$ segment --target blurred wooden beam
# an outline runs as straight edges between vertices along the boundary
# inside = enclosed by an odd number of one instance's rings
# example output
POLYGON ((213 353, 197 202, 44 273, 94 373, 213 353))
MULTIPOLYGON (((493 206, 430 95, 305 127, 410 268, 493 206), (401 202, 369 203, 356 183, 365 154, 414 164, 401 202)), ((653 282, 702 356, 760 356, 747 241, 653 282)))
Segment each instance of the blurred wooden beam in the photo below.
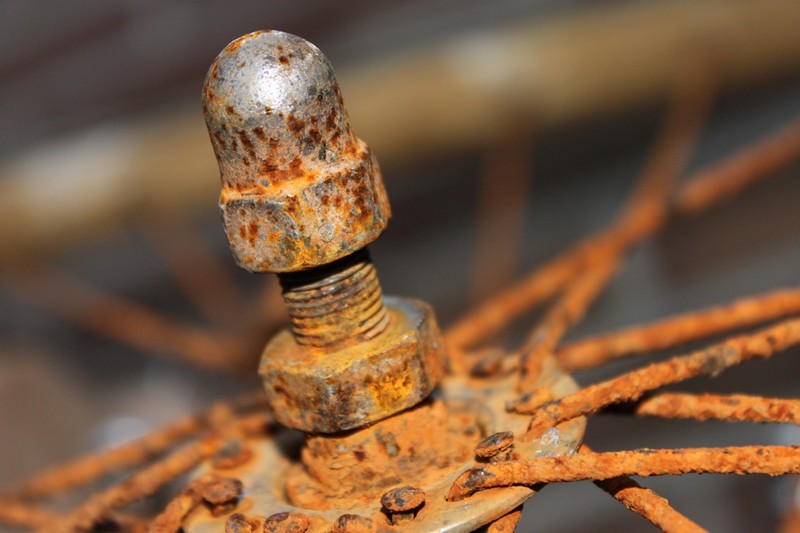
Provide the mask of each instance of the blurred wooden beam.
MULTIPOLYGON (((742 1, 663 1, 595 7, 517 23, 502 29, 465 34, 424 49, 412 51, 340 72, 340 80, 356 131, 373 147, 384 165, 460 148, 483 145, 513 129, 536 125, 538 131, 584 117, 609 113, 663 98, 685 61, 707 60, 728 84, 740 85, 762 81, 800 68, 800 3, 782 0, 742 1)), ((122 218, 143 216, 153 204, 179 210, 201 205, 206 212, 215 202, 218 185, 216 166, 197 105, 193 104, 168 116, 110 125, 42 146, 0 164, 0 258, 7 259, 20 251, 54 250, 111 230, 122 218)))

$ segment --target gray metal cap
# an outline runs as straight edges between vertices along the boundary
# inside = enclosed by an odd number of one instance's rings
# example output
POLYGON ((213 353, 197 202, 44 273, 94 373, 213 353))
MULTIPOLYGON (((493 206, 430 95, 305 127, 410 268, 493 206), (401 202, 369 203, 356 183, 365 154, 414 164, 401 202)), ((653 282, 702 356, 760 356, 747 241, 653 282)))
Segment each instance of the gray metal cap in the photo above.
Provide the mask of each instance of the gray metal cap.
POLYGON ((325 264, 360 249, 379 236, 388 224, 390 208, 379 169, 367 145, 353 134, 331 64, 319 49, 302 38, 278 31, 258 31, 231 42, 214 61, 206 77, 203 93, 205 119, 220 169, 222 188, 220 199, 227 234, 235 259, 240 266, 251 271, 289 272, 325 264))

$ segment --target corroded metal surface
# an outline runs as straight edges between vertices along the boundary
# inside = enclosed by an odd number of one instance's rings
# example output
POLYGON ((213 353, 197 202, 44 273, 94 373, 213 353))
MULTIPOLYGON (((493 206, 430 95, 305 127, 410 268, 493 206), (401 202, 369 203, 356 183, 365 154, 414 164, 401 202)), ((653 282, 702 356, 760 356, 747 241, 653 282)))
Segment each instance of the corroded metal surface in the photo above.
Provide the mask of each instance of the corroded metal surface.
MULTIPOLYGON (((316 509, 291 503, 286 496, 287 481, 302 464, 286 450, 299 443, 297 434, 285 432, 250 440, 248 444, 253 451, 253 459, 242 467, 224 471, 224 476, 235 476, 243 482, 244 490, 236 511, 261 524, 270 516, 281 513, 299 513, 308 519, 309 531, 330 531, 341 517, 347 515, 343 521, 354 521, 358 517, 377 531, 471 531, 505 515, 536 493, 529 487, 509 487, 478 493, 463 501, 447 503, 445 496, 452 482, 465 470, 475 465, 478 458, 471 454, 440 468, 430 467, 427 475, 410 474, 398 477, 395 486, 411 485, 425 492, 425 501, 413 520, 394 527, 381 502, 382 491, 365 491, 361 496, 350 494, 325 509, 316 509)), ((471 437, 461 437, 471 450, 486 436, 499 432, 511 431, 517 436, 514 457, 522 458, 571 454, 578 450, 585 428, 585 419, 579 418, 558 426, 532 442, 521 442, 530 417, 507 412, 504 403, 515 394, 515 375, 485 380, 453 376, 444 378, 435 397, 447 408, 449 415, 468 414, 477 421, 478 429, 471 437)), ((221 531, 226 517, 215 517, 205 508, 198 508, 188 518, 184 526, 186 533, 209 533, 221 531)), ((555 398, 577 391, 577 386, 571 378, 559 372, 552 361, 548 359, 542 383, 551 383, 555 398)), ((212 466, 207 464, 197 475, 214 473, 212 466)), ((403 456, 403 450, 398 450, 398 456, 403 456)), ((386 424, 386 420, 375 425, 386 424)))
POLYGON ((294 35, 276 31, 261 31, 246 35, 230 43, 214 61, 207 75, 203 91, 205 119, 219 165, 222 184, 220 203, 231 248, 238 265, 250 271, 289 272, 327 263, 360 249, 379 236, 389 222, 390 208, 378 166, 369 149, 352 131, 333 70, 327 58, 312 44, 294 35))
POLYGON ((380 285, 365 246, 383 232, 391 212, 379 170, 367 147, 352 131, 331 64, 317 48, 299 37, 276 31, 262 31, 246 35, 228 45, 211 65, 204 88, 204 115, 220 168, 222 183, 221 202, 229 243, 238 263, 247 270, 278 272, 293 328, 279 333, 264 349, 260 371, 269 402, 281 424, 306 431, 328 433, 352 429, 390 416, 423 401, 433 390, 443 373, 443 345, 432 310, 423 303, 396 299, 386 307, 380 285))
POLYGON ((282 331, 271 340, 265 348, 259 370, 269 402, 277 420, 287 426, 307 431, 332 432, 355 428, 384 418, 416 404, 429 395, 443 374, 443 347, 439 330, 432 309, 426 304, 415 300, 387 297, 385 301, 389 318, 389 326, 378 337, 332 351, 308 348, 299 344, 289 330, 282 331))
POLYGON ((286 477, 286 493, 289 501, 299 507, 311 509, 327 509, 350 506, 354 500, 378 501, 385 495, 387 488, 412 482, 416 485, 430 484, 449 469, 461 464, 472 457, 472 443, 481 433, 485 422, 479 412, 461 409, 440 400, 428 401, 366 428, 342 434, 313 436, 307 439, 301 454, 301 463, 290 469, 286 477))
POLYGON ((373 338, 385 330, 388 323, 388 316, 383 302, 382 289, 366 248, 329 264, 303 271, 279 274, 284 299, 292 325, 292 332, 297 344, 330 348, 335 348, 356 343, 373 338))

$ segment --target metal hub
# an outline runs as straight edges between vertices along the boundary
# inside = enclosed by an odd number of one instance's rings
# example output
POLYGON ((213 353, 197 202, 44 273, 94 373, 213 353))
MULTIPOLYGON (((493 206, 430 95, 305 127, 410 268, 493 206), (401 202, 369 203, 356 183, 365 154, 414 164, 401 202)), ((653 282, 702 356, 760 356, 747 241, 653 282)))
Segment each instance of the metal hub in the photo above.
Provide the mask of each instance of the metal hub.
MULTIPOLYGON (((287 494, 287 483, 303 465, 291 448, 302 444, 302 437, 296 432, 277 426, 274 433, 249 440, 247 444, 253 454, 248 462, 234 469, 217 470, 209 463, 196 472, 197 476, 208 474, 234 477, 241 480, 244 486, 242 498, 234 511, 261 522, 278 513, 300 513, 308 518, 309 531, 330 531, 342 515, 354 515, 368 519, 376 530, 399 528, 410 531, 467 532, 487 524, 509 512, 534 495, 535 491, 527 487, 500 488, 477 493, 466 501, 449 502, 444 498, 453 482, 465 469, 475 466, 477 458, 473 455, 440 468, 433 467, 423 476, 398 480, 397 485, 413 485, 425 491, 425 502, 414 520, 399 526, 392 526, 381 505, 379 492, 367 490, 341 499, 326 509, 304 507, 291 502, 287 494), (425 483, 419 483, 420 478, 429 478, 425 483)), ((507 412, 506 401, 516 397, 516 374, 496 379, 480 379, 457 376, 445 377, 434 395, 436 400, 442 403, 453 420, 474 420, 476 433, 462 436, 472 450, 482 437, 498 432, 511 431, 519 438, 525 433, 530 417, 507 412)), ((580 445, 585 431, 585 418, 579 418, 560 425, 528 444, 516 438, 514 452, 520 457, 554 456, 574 453, 580 445)), ((188 533, 216 533, 223 530, 229 514, 214 517, 208 509, 200 506, 186 520, 184 530, 188 533)), ((539 383, 550 383, 555 399, 579 389, 571 377, 559 371, 551 359, 539 383)), ((372 433, 379 424, 358 431, 372 433)))

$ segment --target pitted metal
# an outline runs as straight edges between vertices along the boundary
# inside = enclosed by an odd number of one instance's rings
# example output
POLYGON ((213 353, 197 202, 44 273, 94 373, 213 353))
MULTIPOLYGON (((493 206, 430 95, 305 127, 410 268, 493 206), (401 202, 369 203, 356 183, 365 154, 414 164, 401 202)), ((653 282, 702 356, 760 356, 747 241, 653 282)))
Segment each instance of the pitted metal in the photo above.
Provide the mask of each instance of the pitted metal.
POLYGON ((328 263, 356 251, 376 239, 389 223, 390 207, 379 169, 368 146, 353 133, 331 64, 315 46, 296 36, 278 31, 258 31, 231 42, 214 61, 206 77, 203 92, 205 119, 219 165, 222 184, 220 199, 226 230, 234 257, 241 268, 256 272, 290 272, 328 263))
POLYGON ((327 433, 348 430, 381 420, 421 402, 433 391, 444 373, 443 343, 432 309, 421 302, 396 298, 386 307, 378 279, 365 246, 379 235, 389 222, 390 208, 378 167, 365 143, 353 134, 332 68, 326 57, 313 45, 296 36, 276 31, 259 31, 234 40, 216 58, 207 75, 204 88, 204 114, 221 172, 222 188, 220 203, 231 248, 239 265, 250 271, 275 271, 279 276, 292 325, 270 341, 263 354, 260 372, 267 396, 279 422, 303 431, 327 433))
POLYGON ((385 418, 417 404, 432 392, 444 373, 444 348, 433 310, 422 302, 410 299, 386 297, 390 325, 379 336, 354 345, 329 351, 309 349, 299 344, 289 330, 282 331, 271 340, 264 350, 259 371, 272 412, 278 421, 286 426, 311 432, 331 433, 357 428, 385 418))

